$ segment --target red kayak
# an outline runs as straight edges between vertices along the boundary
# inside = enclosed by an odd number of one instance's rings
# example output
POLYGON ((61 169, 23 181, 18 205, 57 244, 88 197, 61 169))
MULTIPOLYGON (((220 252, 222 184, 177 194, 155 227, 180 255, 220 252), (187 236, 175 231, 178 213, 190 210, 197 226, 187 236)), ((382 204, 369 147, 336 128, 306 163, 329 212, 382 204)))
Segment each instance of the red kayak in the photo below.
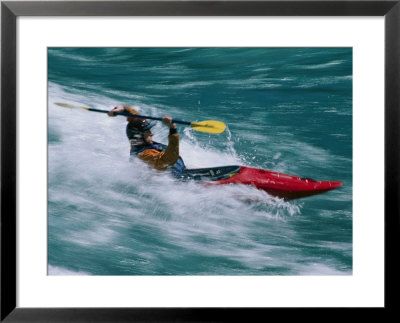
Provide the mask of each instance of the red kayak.
POLYGON ((260 169, 243 166, 223 166, 218 167, 199 169, 189 169, 184 171, 183 177, 208 182, 206 183, 219 185, 226 184, 236 184, 251 185, 266 192, 271 195, 288 200, 301 198, 319 194, 329 191, 342 186, 342 181, 318 181, 307 178, 303 178, 296 176, 260 169))

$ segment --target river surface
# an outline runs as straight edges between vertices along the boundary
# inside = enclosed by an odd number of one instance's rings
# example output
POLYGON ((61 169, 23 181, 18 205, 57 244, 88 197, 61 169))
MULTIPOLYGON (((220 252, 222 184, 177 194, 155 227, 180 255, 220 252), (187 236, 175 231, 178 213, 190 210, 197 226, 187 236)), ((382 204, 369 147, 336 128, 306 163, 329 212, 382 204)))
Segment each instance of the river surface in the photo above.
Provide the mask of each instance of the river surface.
MULTIPOLYGON (((351 275, 353 270, 352 175, 352 48, 48 48, 48 275, 351 275), (321 195, 290 201, 278 199, 252 187, 236 185, 205 187, 194 182, 177 182, 165 172, 156 171, 137 160, 129 162, 129 143, 125 135, 126 118, 122 117, 111 118, 104 114, 58 107, 57 102, 108 110, 119 104, 135 106, 144 115, 160 116, 167 115, 186 121, 219 120, 227 124, 227 130, 219 135, 197 132, 189 127, 177 126, 180 137, 180 153, 188 168, 228 165, 243 165, 277 171, 309 178, 344 181, 342 188, 321 195)), ((154 128, 154 140, 167 143, 168 130, 158 122, 154 128)))

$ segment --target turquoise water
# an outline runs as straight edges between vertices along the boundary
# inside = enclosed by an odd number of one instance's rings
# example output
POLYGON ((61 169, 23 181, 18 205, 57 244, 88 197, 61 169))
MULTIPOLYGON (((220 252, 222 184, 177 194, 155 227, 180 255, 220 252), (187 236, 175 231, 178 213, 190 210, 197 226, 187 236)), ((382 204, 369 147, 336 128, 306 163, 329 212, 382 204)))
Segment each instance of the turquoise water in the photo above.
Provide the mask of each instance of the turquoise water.
MULTIPOLYGON (((352 48, 48 48, 48 266, 50 275, 70 274, 87 275, 352 275, 352 48), (182 120, 219 120, 227 123, 227 130, 219 135, 202 133, 180 126, 180 152, 188 168, 238 164, 273 170, 315 179, 343 180, 343 188, 320 195, 293 201, 282 201, 252 187, 240 186, 205 187, 191 182, 178 183, 167 174, 153 170, 138 160, 129 163, 129 144, 125 135, 125 117, 110 118, 104 114, 58 107, 55 101, 108 110, 116 105, 125 104, 135 106, 142 114, 157 116, 169 115, 182 120)), ((154 140, 167 143, 168 130, 158 122, 154 129, 154 140)))

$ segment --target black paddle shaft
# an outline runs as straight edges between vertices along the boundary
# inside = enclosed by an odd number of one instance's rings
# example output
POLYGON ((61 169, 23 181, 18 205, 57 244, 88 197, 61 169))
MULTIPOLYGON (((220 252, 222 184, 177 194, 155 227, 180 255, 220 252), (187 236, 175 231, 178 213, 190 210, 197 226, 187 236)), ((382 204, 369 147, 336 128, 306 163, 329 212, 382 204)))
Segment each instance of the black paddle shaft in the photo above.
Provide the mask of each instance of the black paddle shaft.
MULTIPOLYGON (((154 120, 162 121, 163 119, 164 118, 148 116, 138 115, 132 114, 128 112, 116 112, 113 114, 118 115, 120 115, 130 117, 140 118, 154 120)), ((178 120, 173 119, 172 122, 175 123, 187 125, 191 125, 191 122, 178 120)), ((98 109, 92 108, 90 108, 87 110, 97 112, 108 113, 109 111, 98 109)))

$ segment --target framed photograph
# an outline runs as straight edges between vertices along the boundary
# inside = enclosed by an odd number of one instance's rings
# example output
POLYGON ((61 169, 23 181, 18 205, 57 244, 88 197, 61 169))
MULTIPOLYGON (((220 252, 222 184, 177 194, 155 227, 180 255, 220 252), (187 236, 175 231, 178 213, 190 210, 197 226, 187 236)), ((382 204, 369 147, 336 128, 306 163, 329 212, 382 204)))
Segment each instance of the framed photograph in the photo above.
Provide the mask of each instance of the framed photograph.
POLYGON ((1 76, 2 199, 1 205, 1 320, 7 322, 33 321, 76 322, 93 321, 236 321, 268 311, 306 309, 371 308, 395 311, 393 292, 399 281, 392 272, 398 252, 399 84, 399 1, 73 1, 3 1, 1 8, 1 76))

